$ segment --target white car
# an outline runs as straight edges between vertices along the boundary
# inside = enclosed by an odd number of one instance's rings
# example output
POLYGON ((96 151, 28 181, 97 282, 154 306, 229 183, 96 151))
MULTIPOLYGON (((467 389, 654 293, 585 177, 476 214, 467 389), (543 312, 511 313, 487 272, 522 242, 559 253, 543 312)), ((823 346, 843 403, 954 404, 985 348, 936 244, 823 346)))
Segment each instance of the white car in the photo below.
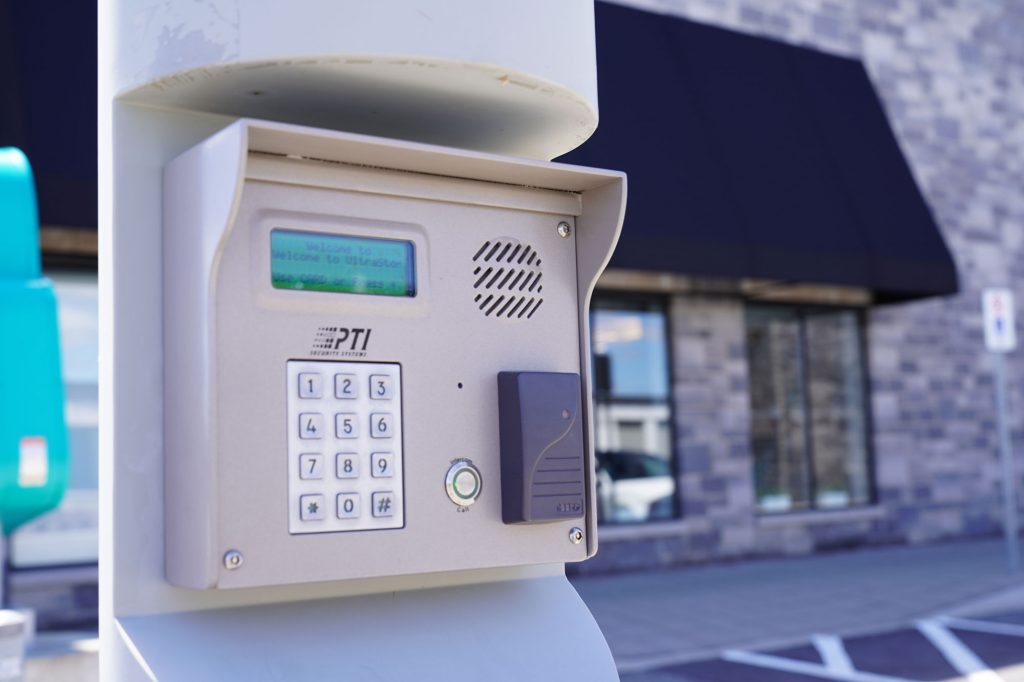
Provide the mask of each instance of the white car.
POLYGON ((617 523, 637 522, 673 518, 675 514, 674 505, 675 479, 670 464, 667 460, 645 453, 625 451, 599 452, 597 456, 598 463, 597 480, 599 521, 617 523))

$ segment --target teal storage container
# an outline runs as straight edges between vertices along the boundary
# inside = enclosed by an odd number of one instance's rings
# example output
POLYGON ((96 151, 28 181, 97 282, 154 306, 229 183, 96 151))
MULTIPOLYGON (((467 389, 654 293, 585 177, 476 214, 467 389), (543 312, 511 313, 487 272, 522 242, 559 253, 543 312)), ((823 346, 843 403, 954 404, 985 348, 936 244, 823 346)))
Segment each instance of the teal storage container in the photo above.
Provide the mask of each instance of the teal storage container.
POLYGON ((28 521, 56 507, 61 500, 68 478, 68 454, 60 360, 56 298, 51 281, 42 277, 35 191, 30 165, 22 151, 12 148, 0 148, 0 527, 6 535, 28 521))

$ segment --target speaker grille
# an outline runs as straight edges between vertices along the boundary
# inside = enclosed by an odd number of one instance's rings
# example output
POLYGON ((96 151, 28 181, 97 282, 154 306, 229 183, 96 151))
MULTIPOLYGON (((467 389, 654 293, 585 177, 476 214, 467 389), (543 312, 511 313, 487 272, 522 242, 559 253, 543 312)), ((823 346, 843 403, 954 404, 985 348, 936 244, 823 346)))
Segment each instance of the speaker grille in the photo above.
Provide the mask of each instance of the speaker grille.
POLYGON ((474 301, 485 316, 513 320, 532 318, 543 302, 541 260, 536 250, 530 245, 525 245, 515 239, 501 238, 487 241, 481 246, 473 257, 473 287, 476 291, 474 301))

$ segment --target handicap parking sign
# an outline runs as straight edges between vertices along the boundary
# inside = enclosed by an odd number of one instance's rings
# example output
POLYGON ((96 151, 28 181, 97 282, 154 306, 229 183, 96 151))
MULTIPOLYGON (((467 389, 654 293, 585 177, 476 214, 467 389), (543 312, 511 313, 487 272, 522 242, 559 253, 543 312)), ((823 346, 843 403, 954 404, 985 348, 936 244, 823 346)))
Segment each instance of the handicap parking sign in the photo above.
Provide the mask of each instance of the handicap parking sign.
POLYGON ((1014 300, 1012 290, 992 288, 983 290, 982 301, 984 324, 984 335, 986 348, 993 352, 1008 352, 1014 350, 1017 344, 1015 327, 1014 300))

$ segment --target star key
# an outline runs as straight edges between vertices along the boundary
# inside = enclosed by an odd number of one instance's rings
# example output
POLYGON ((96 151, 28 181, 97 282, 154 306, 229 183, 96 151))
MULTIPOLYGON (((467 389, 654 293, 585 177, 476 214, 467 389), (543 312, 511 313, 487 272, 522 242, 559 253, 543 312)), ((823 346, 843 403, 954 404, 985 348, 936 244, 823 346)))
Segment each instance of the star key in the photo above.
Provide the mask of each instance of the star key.
POLYGON ((300 499, 300 517, 302 521, 317 521, 325 519, 324 508, 324 495, 315 494, 313 495, 302 495, 300 499))

